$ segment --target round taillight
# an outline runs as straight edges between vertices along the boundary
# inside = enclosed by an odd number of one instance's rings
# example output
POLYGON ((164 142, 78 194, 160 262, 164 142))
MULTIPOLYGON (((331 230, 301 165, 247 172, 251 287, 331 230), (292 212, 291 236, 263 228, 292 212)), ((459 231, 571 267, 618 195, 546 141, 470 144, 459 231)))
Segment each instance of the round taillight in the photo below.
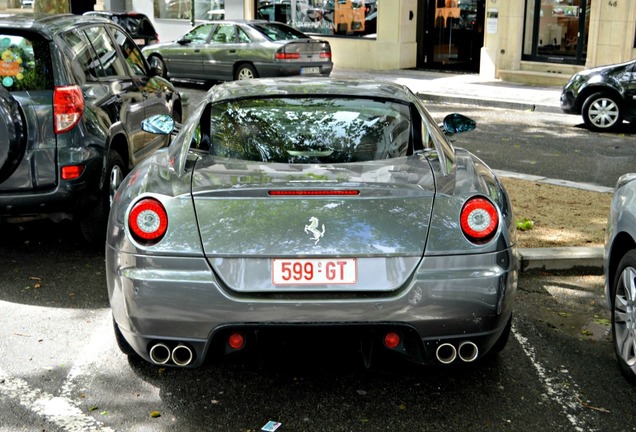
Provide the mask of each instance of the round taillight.
POLYGON ((484 198, 478 197, 470 199, 466 202, 461 212, 460 219, 461 227, 463 232, 468 239, 473 242, 483 242, 488 240, 493 236, 497 229, 499 221, 499 217, 496 207, 488 200, 484 198))
POLYGON ((245 345, 245 340, 244 336, 240 333, 232 333, 228 338, 228 345, 234 350, 238 350, 242 349, 245 345))
POLYGON ((401 342, 401 340, 400 335, 394 332, 390 332, 385 335, 384 340, 384 344, 387 348, 392 349, 396 349, 394 348, 398 347, 401 342))
POLYGON ((154 243, 160 241, 167 229, 168 221, 167 214, 164 207, 157 199, 147 198, 141 200, 134 205, 129 216, 129 227, 131 232, 135 239, 144 243, 154 243))

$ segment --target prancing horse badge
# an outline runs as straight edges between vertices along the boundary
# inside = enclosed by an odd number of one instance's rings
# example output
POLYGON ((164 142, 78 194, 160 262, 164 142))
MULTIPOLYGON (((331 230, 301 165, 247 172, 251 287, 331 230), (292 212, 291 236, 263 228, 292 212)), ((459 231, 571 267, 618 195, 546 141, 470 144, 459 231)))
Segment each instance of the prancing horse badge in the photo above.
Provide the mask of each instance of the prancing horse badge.
POLYGON ((312 235, 312 240, 315 240, 316 245, 323 236, 325 232, 325 227, 323 223, 321 232, 318 228, 319 222, 318 218, 312 216, 309 220, 310 223, 304 227, 304 231, 312 235))

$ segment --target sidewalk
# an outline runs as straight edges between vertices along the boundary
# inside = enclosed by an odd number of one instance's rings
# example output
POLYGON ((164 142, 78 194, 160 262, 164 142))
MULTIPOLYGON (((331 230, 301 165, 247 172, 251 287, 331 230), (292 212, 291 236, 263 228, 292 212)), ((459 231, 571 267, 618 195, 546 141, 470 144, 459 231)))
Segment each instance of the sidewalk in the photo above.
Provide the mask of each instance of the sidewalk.
POLYGON ((435 102, 442 102, 463 103, 482 106, 546 112, 561 113, 560 104, 561 87, 541 87, 509 82, 493 79, 486 79, 477 74, 456 74, 431 71, 410 70, 370 71, 365 71, 342 69, 335 67, 330 77, 337 78, 351 76, 356 78, 381 79, 405 85, 424 100, 435 102))
MULTIPOLYGON (((354 77, 358 79, 386 80, 405 85, 425 101, 455 103, 510 109, 554 113, 562 113, 560 106, 561 87, 540 87, 483 78, 477 74, 455 74, 431 71, 407 70, 373 71, 363 71, 334 68, 331 76, 335 78, 354 77)), ((554 248, 518 249, 522 271, 535 270, 577 270, 584 274, 601 271, 603 264, 603 247, 558 247, 554 248)), ((541 178, 522 174, 498 171, 498 175, 519 178, 527 177, 531 180, 601 192, 611 192, 611 189, 585 184, 579 184, 556 179, 541 178)))

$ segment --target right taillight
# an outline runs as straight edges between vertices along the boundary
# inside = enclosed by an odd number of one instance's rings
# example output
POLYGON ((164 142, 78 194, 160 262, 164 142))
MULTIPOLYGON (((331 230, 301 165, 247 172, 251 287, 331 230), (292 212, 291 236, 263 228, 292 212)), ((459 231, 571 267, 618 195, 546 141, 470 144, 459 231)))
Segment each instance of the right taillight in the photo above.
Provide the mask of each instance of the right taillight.
POLYGON ((80 87, 75 85, 69 86, 61 86, 55 87, 53 98, 54 122, 54 130, 56 134, 60 134, 66 132, 74 127, 80 120, 84 110, 84 98, 80 87))
POLYGON ((478 243, 482 243, 491 239, 494 235, 498 227, 499 219, 497 209, 488 199, 481 197, 475 197, 468 200, 463 207, 460 216, 460 220, 461 228, 464 234, 471 242, 478 243))
POLYGON ((136 203, 131 210, 128 219, 128 223, 131 234, 136 240, 144 244, 152 244, 161 240, 166 232, 168 224, 168 220, 167 213, 163 205, 157 200, 153 198, 145 198, 136 203))

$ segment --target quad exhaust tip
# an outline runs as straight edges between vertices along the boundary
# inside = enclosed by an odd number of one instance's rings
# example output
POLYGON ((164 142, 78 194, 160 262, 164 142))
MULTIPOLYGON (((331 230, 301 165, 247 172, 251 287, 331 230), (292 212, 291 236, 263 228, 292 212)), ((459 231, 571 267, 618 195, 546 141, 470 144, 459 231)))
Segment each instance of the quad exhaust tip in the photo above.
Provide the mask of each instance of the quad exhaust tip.
POLYGON ((167 364, 171 361, 174 365, 183 367, 189 365, 194 360, 194 353, 190 347, 182 343, 180 343, 172 349, 166 344, 160 342, 152 345, 149 351, 149 355, 152 362, 158 365, 163 365, 167 364))
POLYGON ((457 348, 452 343, 443 343, 438 346, 436 350, 436 357, 439 362, 443 364, 449 364, 453 362, 458 358, 462 361, 468 363, 477 359, 479 354, 479 350, 476 344, 471 341, 464 341, 459 344, 457 348))

